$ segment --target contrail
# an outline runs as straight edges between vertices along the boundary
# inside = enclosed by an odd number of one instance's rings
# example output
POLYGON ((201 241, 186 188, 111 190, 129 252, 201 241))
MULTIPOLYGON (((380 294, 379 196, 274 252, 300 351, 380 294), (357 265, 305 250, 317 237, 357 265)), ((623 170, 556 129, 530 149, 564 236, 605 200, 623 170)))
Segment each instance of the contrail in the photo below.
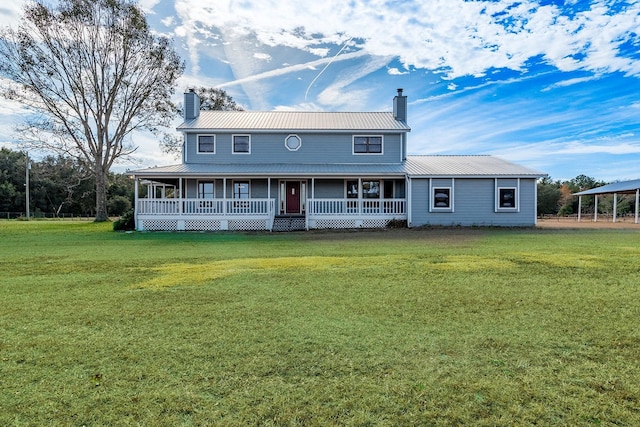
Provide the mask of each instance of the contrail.
MULTIPOLYGON (((224 83, 218 84, 212 87, 219 88, 223 88, 237 85, 249 82, 258 81, 264 79, 271 78, 289 73, 307 69, 311 66, 318 66, 326 63, 328 59, 324 58, 303 64, 299 64, 279 69, 269 71, 224 83)), ((340 56, 340 60, 346 60, 368 55, 368 53, 364 51, 357 51, 340 56)), ((331 63, 337 58, 334 56, 330 61, 331 63)))
POLYGON ((346 41, 342 47, 325 66, 316 76, 311 82, 308 86, 305 92, 305 103, 307 100, 308 92, 312 86, 316 81, 322 74, 332 63, 341 53, 347 46, 353 38, 352 36, 351 38, 346 41))

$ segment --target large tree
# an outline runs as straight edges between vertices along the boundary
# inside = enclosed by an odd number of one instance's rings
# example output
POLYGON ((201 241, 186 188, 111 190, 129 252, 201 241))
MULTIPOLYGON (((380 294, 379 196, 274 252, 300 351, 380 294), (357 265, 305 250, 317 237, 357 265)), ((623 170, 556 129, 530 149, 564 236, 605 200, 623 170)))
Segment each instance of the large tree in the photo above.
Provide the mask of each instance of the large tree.
POLYGON ((107 182, 109 170, 117 159, 135 152, 135 147, 131 139, 134 132, 145 130, 155 132, 170 124, 176 110, 170 99, 177 79, 185 69, 169 39, 152 34, 144 14, 135 2, 127 0, 60 0, 55 8, 43 0, 37 0, 26 4, 23 17, 17 29, 5 28, 0 35, 0 74, 16 83, 4 88, 3 95, 29 106, 32 112, 17 136, 23 143, 44 150, 72 156, 87 164, 95 175, 96 187, 96 221, 107 220, 107 182))

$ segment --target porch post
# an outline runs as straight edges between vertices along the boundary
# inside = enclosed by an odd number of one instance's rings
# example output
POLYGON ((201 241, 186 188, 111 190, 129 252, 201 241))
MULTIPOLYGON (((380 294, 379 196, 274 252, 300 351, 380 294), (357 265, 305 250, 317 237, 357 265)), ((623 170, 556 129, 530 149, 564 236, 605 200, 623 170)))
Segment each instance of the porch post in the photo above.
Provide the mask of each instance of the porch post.
POLYGON ((617 193, 614 193, 613 210, 613 223, 616 223, 617 215, 617 193))
POLYGON ((134 223, 136 230, 138 229, 137 224, 138 206, 139 192, 138 188, 139 184, 139 179, 136 175, 134 181, 134 223))
POLYGON ((275 212, 273 212, 271 208, 272 204, 271 193, 271 177, 269 176, 267 177, 268 183, 268 187, 267 208, 269 216, 268 222, 269 226, 268 225, 269 231, 273 231, 274 216, 275 212))
POLYGON ((597 222, 598 214, 598 195, 595 195, 594 202, 594 222, 597 222))
POLYGON ((227 197, 226 193, 227 189, 227 178, 223 178, 223 213, 226 217, 227 211, 227 197))
POLYGON ((362 203, 363 205, 362 198, 362 178, 358 178, 358 214, 362 214, 362 203))
POLYGON ((178 208, 178 213, 181 215, 183 212, 183 204, 184 200, 183 187, 182 177, 180 177, 179 180, 179 191, 178 208))
POLYGON ((580 194, 579 198, 578 207, 578 222, 581 222, 581 209, 582 201, 582 197, 580 194))

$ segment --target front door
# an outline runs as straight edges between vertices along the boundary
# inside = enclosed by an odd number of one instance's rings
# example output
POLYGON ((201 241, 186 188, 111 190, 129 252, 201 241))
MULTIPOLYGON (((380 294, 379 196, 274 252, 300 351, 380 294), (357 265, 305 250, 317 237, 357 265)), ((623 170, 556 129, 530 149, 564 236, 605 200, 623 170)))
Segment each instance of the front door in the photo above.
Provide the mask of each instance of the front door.
POLYGON ((300 203, 301 200, 300 195, 300 182, 296 181, 286 181, 286 201, 285 214, 301 214, 300 203))

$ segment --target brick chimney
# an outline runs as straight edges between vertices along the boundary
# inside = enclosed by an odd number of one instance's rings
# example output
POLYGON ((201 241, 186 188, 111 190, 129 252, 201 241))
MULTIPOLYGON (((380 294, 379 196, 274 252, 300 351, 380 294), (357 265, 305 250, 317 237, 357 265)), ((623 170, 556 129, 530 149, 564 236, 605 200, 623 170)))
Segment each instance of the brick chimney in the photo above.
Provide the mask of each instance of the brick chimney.
POLYGON ((407 97, 403 95, 403 89, 398 87, 397 94, 393 100, 393 114, 395 119, 402 122, 407 123, 407 97))
POLYGON ((184 104, 183 108, 184 120, 186 121, 194 119, 199 116, 200 106, 200 99, 194 89, 190 89, 184 93, 184 104))

